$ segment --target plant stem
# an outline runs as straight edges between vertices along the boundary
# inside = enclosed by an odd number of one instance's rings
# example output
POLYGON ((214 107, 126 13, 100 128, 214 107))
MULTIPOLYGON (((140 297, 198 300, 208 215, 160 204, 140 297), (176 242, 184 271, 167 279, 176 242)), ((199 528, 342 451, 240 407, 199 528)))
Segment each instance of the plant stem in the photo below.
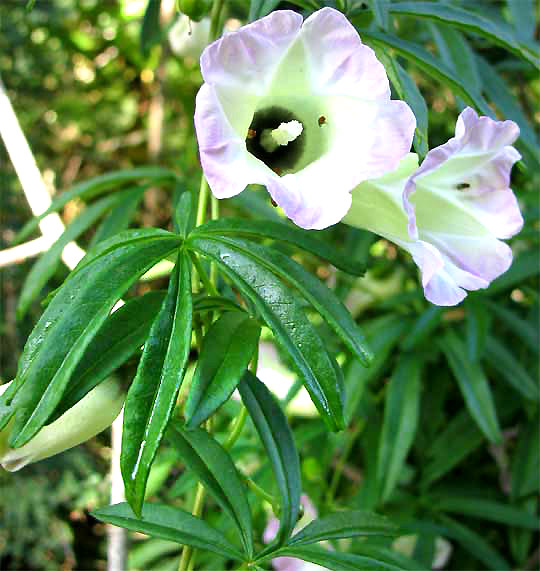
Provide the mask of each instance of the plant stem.
POLYGON ((252 489, 257 495, 266 501, 272 506, 272 510, 277 517, 279 514, 279 507, 274 497, 263 489, 250 478, 244 476, 245 481, 248 487, 252 489))
MULTIPOLYGON (((192 571, 195 563, 195 550, 186 544, 183 549, 178 571, 192 571)), ((192 513, 195 517, 200 517, 202 513, 206 492, 204 486, 199 483, 197 489, 196 496, 192 513)))
POLYGON ((204 224, 206 212, 209 190, 208 184, 205 176, 202 174, 201 178, 197 209, 196 226, 204 224))

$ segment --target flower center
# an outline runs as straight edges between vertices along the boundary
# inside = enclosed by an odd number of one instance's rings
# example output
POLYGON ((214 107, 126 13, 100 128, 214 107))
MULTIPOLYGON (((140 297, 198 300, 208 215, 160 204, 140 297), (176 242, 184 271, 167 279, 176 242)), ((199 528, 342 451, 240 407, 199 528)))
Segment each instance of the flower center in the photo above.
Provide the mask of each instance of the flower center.
POLYGON ((293 113, 283 108, 274 106, 256 111, 248 130, 246 141, 246 147, 249 152, 263 162, 271 169, 279 175, 283 174, 287 170, 293 170, 300 158, 304 149, 305 135, 303 124, 297 119, 293 113))

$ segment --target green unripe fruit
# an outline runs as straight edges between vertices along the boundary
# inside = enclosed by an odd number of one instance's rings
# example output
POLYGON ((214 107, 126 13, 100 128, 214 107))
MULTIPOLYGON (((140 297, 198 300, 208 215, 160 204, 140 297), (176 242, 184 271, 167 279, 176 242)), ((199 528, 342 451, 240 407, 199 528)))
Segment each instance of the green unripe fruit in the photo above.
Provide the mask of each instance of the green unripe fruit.
POLYGON ((192 20, 198 22, 208 14, 212 5, 212 2, 205 0, 178 0, 177 5, 179 11, 186 15, 192 20))

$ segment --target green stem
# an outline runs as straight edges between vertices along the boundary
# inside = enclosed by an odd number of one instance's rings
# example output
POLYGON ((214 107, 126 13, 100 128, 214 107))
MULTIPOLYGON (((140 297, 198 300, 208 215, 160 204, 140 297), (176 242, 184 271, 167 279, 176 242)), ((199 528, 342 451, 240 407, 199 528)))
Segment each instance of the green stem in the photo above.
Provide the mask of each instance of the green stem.
POLYGON ((238 439, 242 431, 246 421, 248 415, 247 410, 243 405, 242 408, 238 416, 236 418, 232 430, 224 444, 224 449, 229 450, 233 446, 238 439))
POLYGON ((209 189, 206 177, 202 174, 201 178, 197 209, 196 226, 204 224, 208 199, 209 189))
POLYGON ((209 279, 207 274, 198 256, 194 253, 190 256, 194 264, 201 282, 202 282, 209 295, 218 296, 220 295, 211 279, 209 279))
POLYGON ((332 504, 333 500, 335 494, 348 457, 352 449, 357 438, 363 430, 365 426, 365 422, 360 420, 350 434, 348 439, 345 444, 343 452, 339 459, 332 477, 330 485, 327 492, 327 501, 328 505, 332 504))
MULTIPOLYGON (((178 571, 193 571, 195 560, 195 551, 191 546, 185 545, 183 549, 178 571)), ((198 483, 194 506, 192 513, 196 518, 201 516, 206 494, 204 486, 198 483)))
POLYGON ((275 515, 278 516, 279 514, 279 504, 272 495, 267 492, 262 488, 256 484, 253 480, 249 478, 244 476, 245 481, 248 487, 254 491, 258 496, 266 501, 270 504, 275 515))
POLYGON ((224 0, 214 0, 211 13, 211 30, 210 39, 213 41, 217 39, 221 34, 219 27, 220 22, 221 18, 221 14, 224 4, 224 0))

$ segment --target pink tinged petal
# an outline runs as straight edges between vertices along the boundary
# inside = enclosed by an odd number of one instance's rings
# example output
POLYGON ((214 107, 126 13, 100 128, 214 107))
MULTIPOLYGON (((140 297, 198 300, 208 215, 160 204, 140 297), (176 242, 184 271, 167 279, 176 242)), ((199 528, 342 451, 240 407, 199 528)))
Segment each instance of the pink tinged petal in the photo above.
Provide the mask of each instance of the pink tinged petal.
POLYGON ((304 44, 314 85, 319 93, 327 95, 347 95, 369 100, 381 99, 386 100, 390 99, 390 88, 384 67, 377 59, 372 49, 362 44, 361 40, 356 30, 342 13, 327 7, 312 14, 303 24, 300 36, 304 44))
POLYGON ((205 82, 216 85, 229 86, 235 86, 243 92, 263 93, 271 80, 274 71, 296 38, 302 24, 302 16, 293 11, 285 10, 273 12, 269 15, 257 21, 242 27, 237 31, 228 33, 205 49, 201 57, 201 69, 205 82))

